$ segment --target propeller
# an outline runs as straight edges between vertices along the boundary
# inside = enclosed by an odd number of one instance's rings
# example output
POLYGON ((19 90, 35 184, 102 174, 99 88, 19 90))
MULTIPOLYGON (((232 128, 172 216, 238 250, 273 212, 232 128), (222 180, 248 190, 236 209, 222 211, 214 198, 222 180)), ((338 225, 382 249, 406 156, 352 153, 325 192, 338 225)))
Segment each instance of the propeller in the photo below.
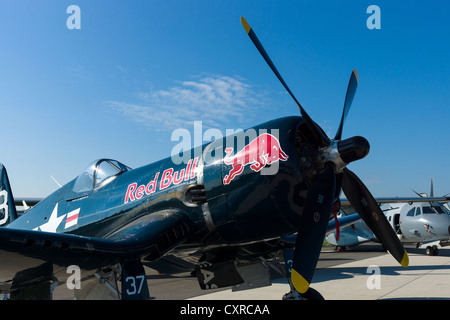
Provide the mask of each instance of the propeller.
POLYGON ((350 109, 354 96, 356 92, 358 81, 358 75, 355 69, 352 72, 349 82, 345 99, 344 104, 343 112, 338 130, 335 136, 334 140, 340 140, 342 135, 343 125, 350 109))
POLYGON ((322 129, 317 126, 301 105, 287 85, 270 58, 251 27, 243 17, 241 17, 241 22, 245 30, 256 47, 276 76, 287 91, 293 99, 297 105, 303 118, 304 118, 310 130, 314 137, 316 144, 323 147, 329 144, 329 138, 325 134, 322 129))
POLYGON ((329 161, 322 172, 317 175, 310 185, 304 206, 303 213, 301 217, 295 245, 293 263, 292 262, 291 276, 292 282, 297 291, 303 293, 307 291, 319 257, 326 231, 335 194, 336 183, 336 178, 332 164, 329 161), (312 261, 316 263, 305 263, 305 261, 312 261))
POLYGON ((344 168, 343 174, 342 185, 343 190, 348 199, 351 204, 375 235, 384 244, 391 254, 402 266, 407 267, 408 265, 408 256, 405 250, 401 245, 397 245, 397 242, 400 242, 397 236, 393 230, 379 206, 369 191, 358 177, 351 171, 347 168, 344 168))
POLYGON ((370 147, 366 139, 358 136, 341 140, 344 123, 349 112, 356 90, 358 82, 358 73, 353 70, 349 81, 340 124, 334 139, 330 139, 325 133, 311 118, 298 101, 280 74, 251 27, 245 19, 241 16, 241 22, 248 35, 266 62, 297 105, 308 130, 308 142, 312 145, 321 164, 312 175, 306 200, 299 220, 297 238, 295 246, 291 275, 292 282, 297 291, 304 293, 308 290, 316 267, 334 201, 339 195, 342 188, 351 204, 385 247, 402 266, 406 267, 408 263, 408 256, 400 241, 371 194, 358 177, 346 167, 349 163, 363 158, 368 154, 370 147))

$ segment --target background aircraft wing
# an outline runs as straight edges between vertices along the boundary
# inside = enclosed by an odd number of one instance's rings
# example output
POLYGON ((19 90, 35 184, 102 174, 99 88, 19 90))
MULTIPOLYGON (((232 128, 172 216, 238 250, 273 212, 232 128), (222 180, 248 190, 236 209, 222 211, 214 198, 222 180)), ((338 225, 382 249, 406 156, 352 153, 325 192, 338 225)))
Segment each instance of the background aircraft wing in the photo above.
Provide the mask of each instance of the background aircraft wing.
POLYGON ((15 198, 14 200, 14 204, 17 206, 23 206, 24 204, 24 203, 30 207, 34 206, 35 205, 43 199, 41 198, 34 198, 28 197, 30 198, 15 198))
MULTIPOLYGON (((424 202, 438 202, 445 203, 450 202, 450 197, 444 197, 446 196, 442 197, 387 197, 375 198, 375 200, 378 204, 389 203, 403 203, 424 202)), ((341 203, 341 206, 345 207, 349 207, 350 205, 349 201, 346 199, 340 199, 341 203)))
POLYGON ((338 224, 336 224, 336 220, 334 219, 329 222, 326 234, 332 233, 332 232, 336 231, 337 227, 341 228, 341 229, 353 224, 356 222, 360 221, 362 218, 356 213, 349 215, 343 215, 340 217, 338 217, 338 224))
MULTIPOLYGON (((340 217, 338 217, 338 224, 340 228, 343 228, 363 219, 359 216, 360 215, 356 213, 354 214, 348 215, 344 215, 340 217)), ((281 240, 287 245, 294 245, 297 237, 297 234, 293 234, 291 235, 282 237, 281 240)), ((327 234, 332 233, 332 232, 336 231, 337 226, 336 225, 336 221, 337 220, 333 219, 328 222, 326 233, 327 234)))

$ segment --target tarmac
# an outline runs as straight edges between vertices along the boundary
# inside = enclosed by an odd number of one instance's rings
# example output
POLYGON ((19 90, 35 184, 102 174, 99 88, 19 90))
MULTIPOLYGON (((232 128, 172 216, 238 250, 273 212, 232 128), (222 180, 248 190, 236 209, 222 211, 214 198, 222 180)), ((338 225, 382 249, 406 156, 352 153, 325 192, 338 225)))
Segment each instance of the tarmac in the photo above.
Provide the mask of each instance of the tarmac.
MULTIPOLYGON (((369 258, 317 269, 314 275, 311 287, 318 291, 327 300, 450 300, 450 249, 440 248, 438 256, 427 256, 423 249, 408 248, 409 266, 404 268, 388 253, 369 258)), ((280 300, 283 295, 291 290, 286 280, 276 279, 270 286, 248 290, 234 292, 230 289, 189 298, 193 300, 280 300)))
MULTIPOLYGON (((346 252, 335 252, 331 247, 323 248, 311 285, 316 290, 327 300, 422 300, 450 300, 450 247, 439 248, 439 256, 427 256, 424 249, 416 249, 413 245, 405 246, 409 256, 409 266, 404 268, 388 253, 382 250, 380 244, 370 245, 364 244, 346 252)), ((159 273, 146 267, 147 278, 152 300, 176 300, 180 301, 203 300, 230 300, 239 301, 276 300, 281 301, 284 294, 288 293, 290 289, 286 279, 278 277, 272 279, 272 285, 260 288, 232 292, 231 288, 224 288, 205 291, 200 289, 197 280, 188 273, 177 274, 173 275, 159 273)), ((65 284, 60 284, 55 292, 54 299, 61 300, 73 300, 73 292, 67 289, 65 284)))

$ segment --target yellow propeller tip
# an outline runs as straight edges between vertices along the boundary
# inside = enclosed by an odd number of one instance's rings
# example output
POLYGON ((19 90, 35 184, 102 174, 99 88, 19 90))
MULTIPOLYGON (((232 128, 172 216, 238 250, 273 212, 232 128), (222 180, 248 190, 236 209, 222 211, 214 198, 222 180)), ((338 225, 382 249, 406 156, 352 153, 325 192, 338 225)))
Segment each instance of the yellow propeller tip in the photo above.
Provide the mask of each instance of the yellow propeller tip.
POLYGON ((242 24, 244 28, 248 35, 249 31, 250 33, 251 28, 250 26, 245 19, 246 18, 241 17, 240 19, 242 24))
POLYGON ((408 268, 409 262, 409 258, 407 253, 405 249, 403 257, 401 261, 401 265, 406 268, 407 266, 408 268))
POLYGON ((353 73, 355 74, 356 80, 358 83, 359 81, 359 77, 357 72, 356 69, 353 69, 353 73))
POLYGON ((300 275, 297 271, 292 268, 291 271, 291 279, 294 286, 297 291, 301 293, 305 293, 308 290, 310 283, 300 275))

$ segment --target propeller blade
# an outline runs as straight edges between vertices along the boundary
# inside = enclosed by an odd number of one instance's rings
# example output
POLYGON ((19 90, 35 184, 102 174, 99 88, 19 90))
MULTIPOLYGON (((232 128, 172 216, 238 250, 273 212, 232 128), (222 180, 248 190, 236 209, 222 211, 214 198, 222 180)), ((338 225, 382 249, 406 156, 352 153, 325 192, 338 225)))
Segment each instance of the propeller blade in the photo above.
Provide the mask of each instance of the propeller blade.
POLYGON ((250 26, 245 19, 241 16, 241 22, 245 30, 249 36, 253 43, 276 76, 287 91, 293 99, 297 105, 303 118, 304 118, 313 136, 315 141, 311 141, 313 142, 321 147, 329 146, 329 139, 323 131, 317 125, 310 117, 307 113, 303 108, 290 89, 284 80, 267 53, 254 32, 250 26))
POLYGON ((335 195, 335 177, 334 168, 331 163, 327 163, 325 169, 320 173, 316 177, 310 185, 300 222, 300 226, 297 235, 291 272, 291 279, 295 289, 301 293, 305 293, 308 289, 314 273, 323 243, 327 228, 331 212, 333 200, 335 195))
POLYGON ((358 83, 358 75, 356 71, 356 69, 355 68, 352 72, 349 82, 345 99, 343 111, 340 124, 338 130, 334 139, 337 140, 341 140, 343 125, 350 109, 354 96, 355 95, 358 83))
POLYGON ((346 168, 343 170, 342 188, 347 198, 351 204, 375 235, 381 242, 384 246, 391 254, 403 267, 407 267, 409 263, 409 259, 406 251, 378 205, 373 197, 361 180, 351 171, 346 168))

